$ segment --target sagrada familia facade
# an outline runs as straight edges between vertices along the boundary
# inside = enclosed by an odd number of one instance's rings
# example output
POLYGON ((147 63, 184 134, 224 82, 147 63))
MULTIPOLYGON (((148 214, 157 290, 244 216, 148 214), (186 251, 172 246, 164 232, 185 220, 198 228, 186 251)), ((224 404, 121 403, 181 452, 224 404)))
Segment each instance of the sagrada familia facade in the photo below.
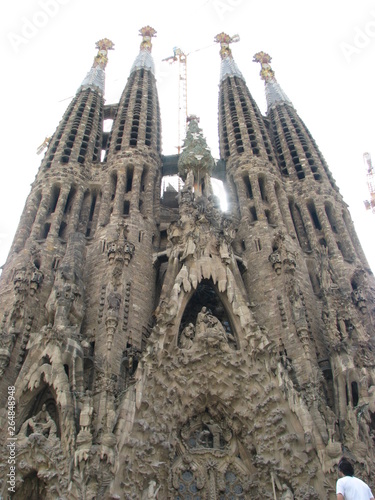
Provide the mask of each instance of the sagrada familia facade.
POLYGON ((163 157, 161 149, 161 124, 151 43, 155 30, 148 26, 140 29, 143 41, 118 104, 104 104, 104 77, 111 40, 98 41, 98 55, 50 140, 26 204, 0 282, 0 364, 2 459, 0 469, 2 498, 37 500, 50 499, 218 500, 233 499, 334 499, 338 460, 345 455, 354 462, 357 474, 374 488, 375 450, 375 281, 357 237, 347 207, 312 136, 274 76, 268 53, 258 52, 253 59, 260 64, 269 109, 263 117, 229 48, 232 37, 222 33, 215 37, 220 46, 219 124, 220 160, 213 159, 196 116, 190 116, 182 153, 163 157), (213 177, 223 180, 228 198, 228 210, 223 212, 210 184, 213 177), (161 194, 163 176, 180 176, 180 189, 171 187, 161 194), (103 132, 103 121, 113 119, 111 132, 103 132))

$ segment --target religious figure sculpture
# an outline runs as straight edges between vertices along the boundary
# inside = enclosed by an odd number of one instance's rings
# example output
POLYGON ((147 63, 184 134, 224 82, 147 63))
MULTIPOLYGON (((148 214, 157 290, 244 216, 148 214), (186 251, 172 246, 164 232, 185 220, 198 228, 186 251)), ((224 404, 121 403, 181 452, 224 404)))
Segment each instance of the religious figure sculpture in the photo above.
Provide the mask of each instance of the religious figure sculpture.
POLYGON ((37 268, 35 266, 30 282, 30 295, 34 295, 37 289, 39 288, 43 281, 44 276, 42 272, 37 268))
POLYGON ((212 314, 210 310, 209 310, 204 306, 198 314, 197 318, 196 327, 196 335, 205 340, 210 346, 215 346, 223 342, 226 344, 228 343, 227 335, 223 326, 217 317, 212 314))
POLYGON ((157 495, 160 488, 160 484, 157 488, 157 484, 156 481, 152 480, 151 480, 147 489, 143 492, 142 496, 142 500, 148 500, 157 499, 157 495))
POLYGON ((271 263, 277 275, 280 275, 281 273, 282 263, 281 258, 281 254, 279 250, 280 249, 275 249, 269 256, 269 260, 271 263))
POLYGON ((46 308, 48 313, 48 322, 55 327, 63 327, 80 324, 82 319, 84 310, 83 299, 83 288, 75 272, 67 266, 60 269, 55 280, 54 287, 46 304, 46 308))
POLYGON ((56 437, 57 432, 57 428, 55 423, 49 413, 46 409, 46 404, 43 404, 42 409, 35 415, 25 421, 21 427, 19 435, 23 436, 28 437, 32 434, 40 434, 44 436, 49 439, 56 437))
POLYGON ((189 323, 183 330, 181 333, 180 342, 180 347, 183 349, 189 349, 191 348, 193 344, 193 340, 195 336, 195 328, 193 324, 189 323))
POLYGON ((294 500, 294 496, 290 488, 284 483, 282 486, 282 488, 283 494, 282 492, 281 500, 294 500))

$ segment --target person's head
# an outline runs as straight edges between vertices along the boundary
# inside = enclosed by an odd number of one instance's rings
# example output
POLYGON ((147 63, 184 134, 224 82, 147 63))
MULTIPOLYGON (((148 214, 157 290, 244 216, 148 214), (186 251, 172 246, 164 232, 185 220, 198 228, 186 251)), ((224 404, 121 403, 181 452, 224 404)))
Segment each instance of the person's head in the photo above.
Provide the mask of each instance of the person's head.
POLYGON ((341 473, 345 476, 353 476, 354 474, 354 470, 353 466, 349 461, 349 460, 344 457, 339 461, 338 466, 338 468, 341 473))

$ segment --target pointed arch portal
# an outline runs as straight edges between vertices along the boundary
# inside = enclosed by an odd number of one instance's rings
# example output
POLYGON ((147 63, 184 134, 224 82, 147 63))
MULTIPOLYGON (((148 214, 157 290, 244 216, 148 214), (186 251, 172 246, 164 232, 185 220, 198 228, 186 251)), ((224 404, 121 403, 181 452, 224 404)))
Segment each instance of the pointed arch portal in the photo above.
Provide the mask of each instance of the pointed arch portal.
POLYGON ((229 314, 220 297, 220 293, 217 289, 212 280, 204 279, 198 284, 197 288, 192 295, 186 306, 180 323, 178 335, 178 345, 181 346, 181 333, 191 324, 196 325, 199 315, 204 307, 207 311, 207 312, 218 320, 221 324, 228 338, 231 342, 232 347, 237 348, 239 342, 233 342, 233 340, 238 338, 229 314))

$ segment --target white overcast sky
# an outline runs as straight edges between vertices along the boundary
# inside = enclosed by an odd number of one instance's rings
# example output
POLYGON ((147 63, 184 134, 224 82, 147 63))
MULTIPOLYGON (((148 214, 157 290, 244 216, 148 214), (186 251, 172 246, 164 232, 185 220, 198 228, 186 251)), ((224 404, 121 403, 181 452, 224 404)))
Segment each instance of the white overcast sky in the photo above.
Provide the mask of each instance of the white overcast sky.
POLYGON ((115 42, 115 50, 110 52, 106 75, 106 103, 118 102, 141 41, 137 31, 148 23, 157 30, 157 37, 153 39, 153 55, 155 60, 162 117, 163 154, 176 153, 177 139, 177 66, 160 62, 172 54, 175 46, 190 54, 188 58, 188 111, 201 117, 200 125, 214 156, 218 157, 217 103, 220 64, 219 47, 213 44, 214 36, 222 30, 231 35, 239 34, 240 42, 232 45, 232 52, 251 92, 262 112, 266 112, 264 85, 259 76, 260 65, 252 62, 253 55, 260 50, 270 53, 277 79, 311 132, 326 159, 349 208, 370 265, 375 271, 375 215, 365 210, 363 201, 369 197, 362 153, 371 152, 375 164, 374 84, 375 80, 375 0, 316 0, 312 2, 297 0, 145 0, 138 2, 119 0, 19 0, 3 4, 1 19, 2 70, 1 87, 2 92, 0 198, 0 265, 4 263, 29 191, 42 157, 35 152, 46 136, 52 135, 67 106, 89 69, 96 54, 95 42, 105 36, 115 42))

